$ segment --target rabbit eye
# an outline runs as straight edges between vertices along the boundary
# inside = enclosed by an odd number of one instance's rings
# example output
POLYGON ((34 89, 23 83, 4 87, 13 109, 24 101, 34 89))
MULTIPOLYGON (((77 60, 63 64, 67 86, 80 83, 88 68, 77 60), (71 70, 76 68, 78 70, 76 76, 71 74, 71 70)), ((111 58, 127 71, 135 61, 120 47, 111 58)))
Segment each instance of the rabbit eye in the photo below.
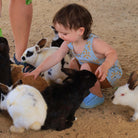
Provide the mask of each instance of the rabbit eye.
POLYGON ((34 52, 28 51, 27 52, 26 56, 28 57, 32 56, 34 52))
POLYGON ((124 94, 124 93, 120 95, 122 96, 126 95, 124 94))

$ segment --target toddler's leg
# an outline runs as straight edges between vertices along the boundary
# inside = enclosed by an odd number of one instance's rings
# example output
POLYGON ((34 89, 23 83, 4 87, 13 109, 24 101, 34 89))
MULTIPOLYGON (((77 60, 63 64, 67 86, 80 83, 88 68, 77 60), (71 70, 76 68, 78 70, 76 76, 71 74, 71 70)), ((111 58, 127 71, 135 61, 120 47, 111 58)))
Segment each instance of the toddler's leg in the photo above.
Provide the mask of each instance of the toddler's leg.
MULTIPOLYGON (((88 90, 95 95, 97 95, 99 97, 103 97, 100 86, 100 82, 98 80, 93 87, 88 90)), ((86 70, 90 71, 94 73, 97 67, 97 66, 93 64, 93 67, 88 64, 90 63, 86 63, 82 64, 82 65, 80 69, 81 70, 85 69, 86 70)))
MULTIPOLYGON (((106 79, 104 82, 101 83, 98 79, 97 81, 93 87, 89 89, 90 93, 87 97, 85 97, 83 101, 80 106, 80 107, 85 108, 92 108, 97 106, 103 103, 104 102, 104 98, 101 90, 101 87, 106 87, 104 86, 109 87, 111 86, 106 79)), ((90 63, 84 63, 83 65, 82 63, 80 70, 81 70, 85 69, 90 71, 94 73, 95 73, 95 72, 99 65, 94 64, 90 63)))
MULTIPOLYGON (((100 88, 107 88, 112 87, 110 83, 109 83, 107 79, 106 78, 103 82, 99 82, 100 84, 100 88)), ((87 63, 91 72, 95 73, 96 69, 100 66, 99 65, 92 63, 87 63)))
POLYGON ((80 65, 76 59, 77 58, 72 58, 69 64, 69 68, 73 69, 80 70, 80 65))

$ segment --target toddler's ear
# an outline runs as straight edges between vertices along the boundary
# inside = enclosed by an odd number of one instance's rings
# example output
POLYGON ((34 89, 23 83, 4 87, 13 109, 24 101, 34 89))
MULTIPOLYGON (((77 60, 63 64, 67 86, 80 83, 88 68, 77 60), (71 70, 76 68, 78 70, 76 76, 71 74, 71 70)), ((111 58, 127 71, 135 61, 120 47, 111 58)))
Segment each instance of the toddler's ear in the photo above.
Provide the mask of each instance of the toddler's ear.
POLYGON ((84 27, 80 27, 79 30, 80 35, 83 35, 85 30, 85 28, 84 27))

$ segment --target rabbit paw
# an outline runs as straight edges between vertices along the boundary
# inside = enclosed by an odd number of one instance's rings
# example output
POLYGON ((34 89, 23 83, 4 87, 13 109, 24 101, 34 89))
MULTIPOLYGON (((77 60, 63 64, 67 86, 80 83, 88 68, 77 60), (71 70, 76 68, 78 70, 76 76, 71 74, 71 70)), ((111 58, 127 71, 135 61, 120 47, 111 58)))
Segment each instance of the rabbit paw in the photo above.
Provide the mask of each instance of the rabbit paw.
POLYGON ((41 126, 42 125, 38 122, 34 122, 30 127, 30 129, 35 130, 40 130, 41 126))
POLYGON ((131 122, 136 121, 138 118, 138 112, 135 112, 134 114, 130 119, 131 122))
POLYGON ((10 131, 16 133, 23 133, 24 132, 24 128, 18 128, 13 125, 13 126, 10 127, 10 131))
POLYGON ((63 80, 60 78, 58 78, 58 80, 57 78, 55 82, 59 84, 62 84, 63 80))

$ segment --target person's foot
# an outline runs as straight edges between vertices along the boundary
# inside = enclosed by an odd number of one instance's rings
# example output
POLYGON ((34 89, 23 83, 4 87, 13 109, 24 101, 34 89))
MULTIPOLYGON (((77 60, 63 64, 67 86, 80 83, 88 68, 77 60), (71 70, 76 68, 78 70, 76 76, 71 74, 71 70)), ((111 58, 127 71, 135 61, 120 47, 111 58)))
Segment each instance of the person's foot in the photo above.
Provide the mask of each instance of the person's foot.
POLYGON ((99 97, 91 93, 86 97, 85 97, 83 101, 80 106, 82 108, 93 108, 104 103, 104 97, 99 97))
POLYGON ((20 65, 24 65, 24 63, 17 60, 15 55, 14 53, 13 59, 15 63, 15 64, 20 65))

